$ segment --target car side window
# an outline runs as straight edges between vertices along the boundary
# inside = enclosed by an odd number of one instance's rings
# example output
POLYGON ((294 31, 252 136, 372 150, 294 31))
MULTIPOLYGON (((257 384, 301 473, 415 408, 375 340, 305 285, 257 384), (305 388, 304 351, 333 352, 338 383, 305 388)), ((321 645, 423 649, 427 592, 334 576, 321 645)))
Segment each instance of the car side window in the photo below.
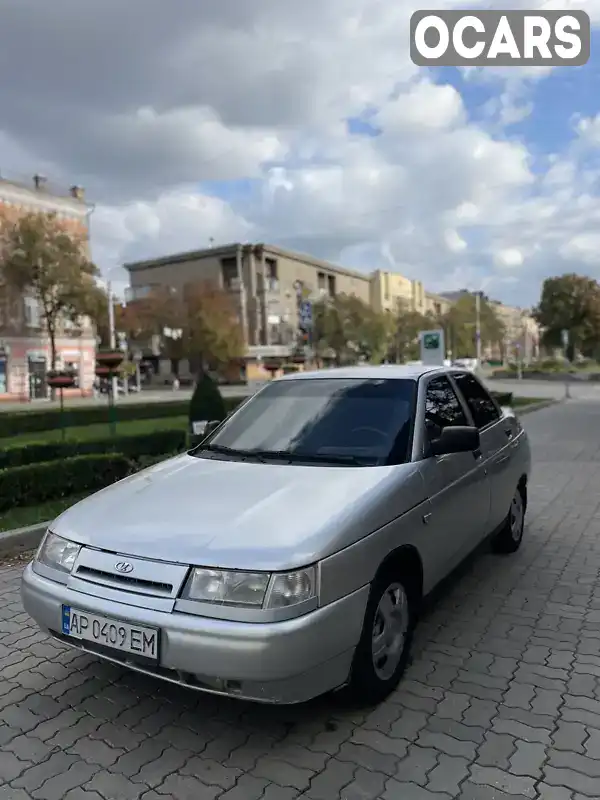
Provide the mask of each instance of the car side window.
POLYGON ((457 426, 466 426, 468 423, 459 400, 448 378, 444 376, 439 376, 431 380, 427 387, 425 399, 425 425, 431 431, 436 428, 441 430, 446 427, 457 426))
POLYGON ((476 426, 481 429, 491 424, 500 418, 500 414, 495 403, 483 385, 471 374, 465 373, 456 375, 455 374, 454 379, 468 406, 476 426))

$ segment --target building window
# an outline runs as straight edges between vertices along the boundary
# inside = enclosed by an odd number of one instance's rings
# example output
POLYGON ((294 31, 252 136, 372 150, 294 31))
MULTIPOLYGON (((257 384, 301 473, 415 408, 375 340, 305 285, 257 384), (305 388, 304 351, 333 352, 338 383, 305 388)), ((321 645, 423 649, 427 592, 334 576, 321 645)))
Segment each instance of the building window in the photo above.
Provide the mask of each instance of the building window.
POLYGON ((327 275, 327 285, 328 295, 331 297, 335 297, 336 291, 335 276, 331 275, 327 275))
POLYGON ((224 287, 227 289, 233 288, 234 284, 238 277, 237 259, 234 257, 230 258, 225 258, 221 259, 221 270, 224 287))
POLYGON ((265 260, 265 264, 267 279, 269 283, 269 286, 271 286, 278 281, 278 274, 277 263, 276 259, 266 258, 265 260))
POLYGON ((317 276, 318 286, 318 290, 321 291, 326 290, 326 278, 325 273, 321 272, 318 272, 317 276))
POLYGON ((7 365, 7 361, 6 356, 0 354, 0 394, 4 394, 8 392, 7 365))
POLYGON ((150 285, 144 285, 146 286, 127 287, 125 291, 125 296, 126 302, 130 302, 136 300, 144 299, 150 295, 154 287, 150 285))
POLYGON ((279 287, 277 261, 268 257, 265 261, 265 267, 267 287, 267 291, 272 292, 277 292, 279 287))
POLYGON ((24 299, 24 314, 26 327, 33 328, 37 328, 41 327, 41 316, 39 303, 36 298, 26 297, 24 299))

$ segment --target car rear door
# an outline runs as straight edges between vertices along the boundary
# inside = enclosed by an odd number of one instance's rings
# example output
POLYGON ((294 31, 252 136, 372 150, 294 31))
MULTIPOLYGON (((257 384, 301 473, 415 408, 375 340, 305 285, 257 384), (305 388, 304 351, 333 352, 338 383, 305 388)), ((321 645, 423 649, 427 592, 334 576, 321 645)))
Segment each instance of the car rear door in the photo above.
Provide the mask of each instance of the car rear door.
POLYGON ((482 383, 472 373, 460 372, 451 376, 468 409, 474 425, 478 427, 480 433, 482 456, 489 476, 491 488, 491 506, 488 533, 500 525, 506 516, 520 476, 516 475, 517 463, 514 458, 518 427, 515 418, 505 418, 499 406, 482 383))
POLYGON ((426 457, 426 443, 437 435, 440 429, 451 426, 470 425, 467 413, 447 375, 439 374, 422 379, 423 385, 420 391, 420 402, 424 405, 421 435, 419 439, 423 446, 422 454, 423 459, 422 468, 430 504, 428 524, 424 531, 425 535, 429 535, 434 546, 433 564, 429 566, 435 574, 434 582, 441 579, 457 565, 477 544, 484 536, 488 524, 490 509, 490 490, 481 452, 456 453, 439 456, 426 457))

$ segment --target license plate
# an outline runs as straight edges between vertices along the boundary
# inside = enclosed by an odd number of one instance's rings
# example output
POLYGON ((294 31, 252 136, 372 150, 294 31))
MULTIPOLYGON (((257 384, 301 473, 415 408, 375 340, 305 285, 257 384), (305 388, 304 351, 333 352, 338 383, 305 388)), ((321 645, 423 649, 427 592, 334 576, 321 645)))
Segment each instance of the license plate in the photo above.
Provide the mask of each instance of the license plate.
POLYGON ((62 634, 81 640, 91 642, 126 653, 136 655, 158 662, 158 650, 159 630, 127 623, 76 609, 66 605, 62 605, 62 634))

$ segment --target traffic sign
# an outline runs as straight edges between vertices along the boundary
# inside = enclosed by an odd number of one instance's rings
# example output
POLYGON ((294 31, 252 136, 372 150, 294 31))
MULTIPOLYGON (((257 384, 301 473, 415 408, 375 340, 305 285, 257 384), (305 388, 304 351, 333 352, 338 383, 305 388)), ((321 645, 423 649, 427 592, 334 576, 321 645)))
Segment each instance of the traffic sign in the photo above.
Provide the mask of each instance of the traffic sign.
POLYGON ((444 332, 441 328, 437 330, 421 331, 419 335, 421 362, 426 365, 443 365, 444 361, 445 348, 444 343, 444 332))
POLYGON ((310 325, 312 322, 312 304, 306 301, 301 303, 300 308, 300 320, 302 325, 310 325))

